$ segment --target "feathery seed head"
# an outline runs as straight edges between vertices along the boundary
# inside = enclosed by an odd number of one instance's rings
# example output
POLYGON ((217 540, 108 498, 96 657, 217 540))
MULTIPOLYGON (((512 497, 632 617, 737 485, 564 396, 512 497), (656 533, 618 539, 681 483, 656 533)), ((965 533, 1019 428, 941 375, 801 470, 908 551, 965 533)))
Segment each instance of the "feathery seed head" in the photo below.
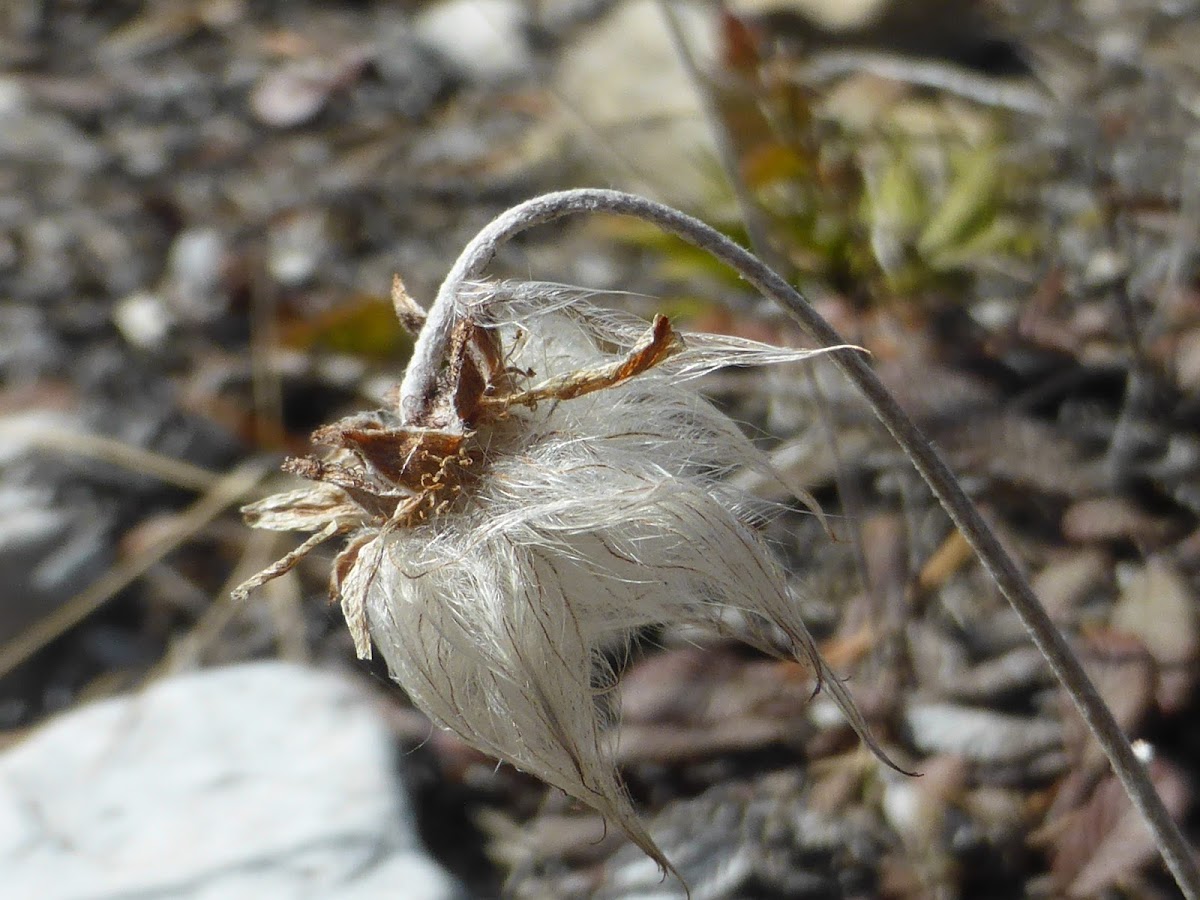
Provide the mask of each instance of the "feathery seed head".
MULTIPOLYGON (((370 657, 373 640, 398 681, 426 714, 471 745, 537 776, 597 809, 667 870, 671 867, 640 823, 620 782, 604 732, 613 722, 615 676, 604 654, 645 626, 690 623, 735 636, 770 654, 809 660, 859 732, 870 740, 849 696, 820 660, 773 554, 753 527, 757 503, 724 479, 734 467, 771 471, 765 458, 727 417, 695 392, 688 381, 714 368, 798 360, 813 355, 723 336, 678 334, 661 315, 652 323, 592 306, 577 293, 545 286, 487 284, 465 289, 457 299, 446 354, 428 380, 434 387, 417 405, 350 416, 315 432, 314 441, 333 449, 328 458, 289 459, 284 469, 311 480, 311 486, 250 505, 244 512, 255 527, 313 532, 303 545, 238 589, 242 593, 284 572, 322 541, 341 533, 349 538, 333 567, 330 594, 340 601, 359 656, 370 657)), ((393 297, 402 323, 420 329, 426 318, 397 280, 393 297)))

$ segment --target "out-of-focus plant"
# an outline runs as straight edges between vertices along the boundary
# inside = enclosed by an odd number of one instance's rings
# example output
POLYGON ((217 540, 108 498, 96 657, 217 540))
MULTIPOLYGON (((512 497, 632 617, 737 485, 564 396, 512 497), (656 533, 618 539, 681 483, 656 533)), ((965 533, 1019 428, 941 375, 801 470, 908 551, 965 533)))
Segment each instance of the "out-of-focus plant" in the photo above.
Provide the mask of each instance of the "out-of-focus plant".
POLYGON ((375 361, 405 359, 411 351, 412 341, 396 321, 391 304, 384 297, 366 296, 357 298, 336 309, 314 317, 293 319, 287 322, 280 336, 283 346, 309 352, 323 352, 342 353, 375 361))
MULTIPOLYGON (((831 96, 801 83, 795 74, 799 62, 758 59, 752 44, 745 42, 731 60, 727 80, 716 90, 717 107, 737 161, 738 176, 759 209, 773 250, 796 271, 871 304, 907 303, 928 304, 954 293, 975 270, 1028 260, 1038 244, 1037 227, 1022 216, 1020 192, 1032 181, 1029 165, 1008 159, 999 140, 1007 123, 1006 111, 978 106, 962 99, 910 95, 886 104, 870 96, 869 84, 831 96)), ((662 275, 685 281, 698 275, 725 280, 730 275, 685 243, 637 222, 617 225, 624 239, 662 254, 662 275)), ((714 164, 711 194, 698 210, 727 236, 744 241, 743 210, 729 192, 727 176, 714 164)))

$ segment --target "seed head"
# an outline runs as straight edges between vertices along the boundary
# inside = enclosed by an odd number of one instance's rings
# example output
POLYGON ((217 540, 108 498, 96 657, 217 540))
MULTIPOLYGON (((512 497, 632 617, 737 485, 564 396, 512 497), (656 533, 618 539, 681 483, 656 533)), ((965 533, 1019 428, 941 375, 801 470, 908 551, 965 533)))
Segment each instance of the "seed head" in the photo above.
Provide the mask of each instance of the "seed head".
MULTIPOLYGON (((679 334, 662 315, 649 322, 593 306, 579 293, 542 285, 486 284, 460 293, 447 354, 428 380, 434 388, 417 407, 355 415, 317 430, 313 440, 333 449, 328 457, 287 460, 284 469, 313 481, 308 488, 271 497, 244 510, 254 527, 313 532, 307 542, 239 589, 242 593, 288 570, 317 544, 339 533, 348 538, 333 567, 330 592, 341 604, 359 656, 370 657, 373 640, 399 683, 430 718, 481 751, 508 761, 590 805, 620 827, 666 870, 671 867, 638 820, 620 781, 605 734, 617 716, 611 653, 648 626, 693 625, 735 636, 768 654, 808 660, 862 735, 866 729, 843 686, 826 669, 800 616, 782 570, 756 528, 763 504, 729 484, 729 472, 748 467, 780 478, 734 423, 694 390, 692 379, 716 368, 801 360, 814 354, 724 336, 679 334)), ((425 317, 397 280, 393 297, 402 323, 419 329, 425 317)))

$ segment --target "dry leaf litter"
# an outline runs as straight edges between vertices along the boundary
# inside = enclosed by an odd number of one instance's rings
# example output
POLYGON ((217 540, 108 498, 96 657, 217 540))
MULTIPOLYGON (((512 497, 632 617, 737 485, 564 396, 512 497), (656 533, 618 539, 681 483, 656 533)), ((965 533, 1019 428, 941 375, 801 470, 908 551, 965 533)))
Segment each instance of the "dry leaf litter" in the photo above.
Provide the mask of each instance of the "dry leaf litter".
MULTIPOLYGON (((57 709, 179 669, 278 654, 348 668, 353 642, 323 602, 330 556, 316 552, 268 590, 270 601, 237 606, 213 598, 295 546, 248 537, 229 500, 210 515, 195 506, 239 460, 257 454, 308 454, 312 428, 382 402, 408 347, 384 293, 395 270, 425 298, 467 236, 509 202, 567 182, 624 181, 619 139, 587 128, 587 96, 565 111, 543 77, 566 78, 571 53, 600 31, 606 4, 552 4, 537 14, 505 12, 503 65, 479 65, 438 47, 439 24, 385 5, 221 3, 11 4, 0 15, 0 176, 6 200, 0 211, 0 509, 0 558, 13 586, 0 612, 4 648, 65 607, 72 621, 5 668, 0 710, 12 735, 57 709), (121 575, 85 609, 71 602, 113 572, 121 575)), ((717 65, 738 75, 744 35, 778 78, 817 92, 820 113, 862 136, 861 168, 883 185, 865 236, 895 295, 885 304, 833 266, 811 288, 846 338, 870 350, 889 384, 950 456, 1140 747, 1168 804, 1192 822, 1200 735, 1195 726, 1196 593, 1200 564, 1200 334, 1194 249, 1198 244, 1195 47, 1200 11, 1194 3, 1050 4, 1006 0, 915 38, 867 23, 812 24, 797 4, 742 11, 746 29, 718 28, 717 65), (992 133, 1004 163, 1027 173, 1003 201, 1032 248, 954 257, 954 210, 941 212, 942 232, 913 232, 889 192, 905 179, 878 163, 869 124, 891 113, 922 133, 992 133), (908 281, 911 261, 956 278, 908 281)), ((700 897, 1174 896, 1120 791, 1011 614, 860 402, 819 363, 815 372, 726 370, 701 383, 716 405, 752 428, 773 466, 821 500, 838 541, 801 507, 762 520, 763 539, 778 553, 799 613, 890 755, 925 776, 915 781, 878 766, 802 665, 776 661, 690 626, 652 629, 612 663, 623 670, 622 725, 610 752, 648 835, 700 897)), ((417 805, 431 849, 487 897, 506 880, 515 897, 681 896, 681 887, 586 808, 428 727, 374 662, 358 670, 427 774, 417 805)), ((715 274, 636 245, 613 250, 597 228, 570 228, 506 254, 499 270, 658 294, 689 327, 795 344, 793 328, 715 274)), ((690 176, 670 190, 717 217, 721 192, 690 176)), ((729 478, 769 502, 783 499, 772 479, 746 470, 729 478)), ((660 305, 634 295, 593 298, 652 319, 660 305)), ((937 157, 915 156, 921 177, 954 187, 937 157)), ((823 175, 846 163, 829 145, 823 175)))

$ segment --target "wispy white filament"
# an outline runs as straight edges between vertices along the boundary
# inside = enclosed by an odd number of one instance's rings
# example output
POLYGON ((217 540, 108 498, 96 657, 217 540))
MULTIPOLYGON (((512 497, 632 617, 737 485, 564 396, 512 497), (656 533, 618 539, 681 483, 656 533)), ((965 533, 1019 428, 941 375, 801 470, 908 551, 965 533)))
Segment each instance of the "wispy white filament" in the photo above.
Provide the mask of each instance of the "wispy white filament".
MULTIPOLYGON (((604 733, 614 716, 614 677, 604 654, 647 625, 690 624, 727 632, 737 620, 736 636, 769 653, 809 659, 825 675, 779 564, 751 524, 762 506, 723 479, 732 468, 769 469, 766 459, 728 418, 684 383, 697 373, 727 364, 760 364, 812 355, 724 337, 687 335, 682 350, 655 369, 589 396, 514 409, 476 434, 484 456, 477 475, 453 506, 413 527, 381 530, 359 556, 347 581, 364 586, 371 634, 395 676, 420 708, 471 745, 504 759, 591 805, 617 824, 662 865, 669 865, 639 822, 618 777, 604 733)), ((507 362, 532 380, 605 365, 619 358, 646 329, 646 322, 587 306, 555 303, 534 313, 515 303, 491 311, 505 347, 517 348, 507 362)), ((845 690, 832 679, 828 685, 861 728, 845 690)))

